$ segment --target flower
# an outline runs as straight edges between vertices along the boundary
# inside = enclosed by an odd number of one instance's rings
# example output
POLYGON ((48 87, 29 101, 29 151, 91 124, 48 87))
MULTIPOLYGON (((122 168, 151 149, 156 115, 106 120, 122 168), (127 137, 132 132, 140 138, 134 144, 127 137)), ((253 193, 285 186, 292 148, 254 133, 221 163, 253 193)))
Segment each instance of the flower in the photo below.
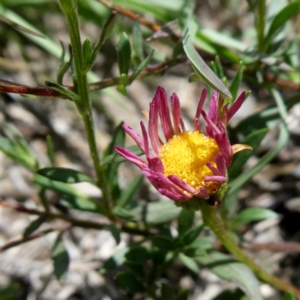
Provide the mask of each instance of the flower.
POLYGON ((166 94, 163 88, 158 87, 155 95, 150 104, 149 116, 145 111, 144 113, 148 119, 148 134, 144 123, 141 122, 142 137, 127 125, 123 125, 125 132, 131 136, 144 153, 146 157, 146 161, 136 155, 127 149, 120 147, 115 147, 116 151, 122 156, 139 167, 156 189, 162 194, 174 200, 178 203, 183 203, 198 198, 209 200, 215 206, 219 204, 226 188, 227 176, 227 170, 231 163, 233 154, 242 150, 252 148, 246 145, 231 145, 226 132, 226 125, 242 104, 245 98, 244 91, 231 106, 224 105, 224 98, 218 103, 219 96, 218 92, 213 93, 208 114, 204 113, 203 106, 206 96, 206 90, 202 91, 194 120, 194 130, 187 131, 181 116, 179 97, 174 92, 170 99, 171 109, 170 113, 166 94), (206 123, 205 129, 206 134, 202 132, 199 120, 201 115, 206 123), (161 139, 159 132, 159 124, 165 139, 161 139), (149 139, 151 143, 152 151, 150 148, 149 139))

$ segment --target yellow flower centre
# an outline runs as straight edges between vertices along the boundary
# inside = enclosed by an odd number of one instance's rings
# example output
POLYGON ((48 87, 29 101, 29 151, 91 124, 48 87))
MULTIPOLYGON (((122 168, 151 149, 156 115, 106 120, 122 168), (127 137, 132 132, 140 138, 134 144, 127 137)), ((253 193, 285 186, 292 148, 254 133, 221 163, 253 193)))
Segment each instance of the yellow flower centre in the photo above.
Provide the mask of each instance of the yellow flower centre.
POLYGON ((174 136, 165 144, 161 147, 159 155, 164 167, 164 173, 166 176, 171 175, 175 175, 194 188, 205 187, 209 195, 214 194, 218 189, 221 183, 215 182, 204 182, 204 178, 207 176, 213 176, 212 171, 205 165, 209 162, 216 166, 214 159, 220 151, 218 146, 215 140, 198 131, 187 131, 174 136))

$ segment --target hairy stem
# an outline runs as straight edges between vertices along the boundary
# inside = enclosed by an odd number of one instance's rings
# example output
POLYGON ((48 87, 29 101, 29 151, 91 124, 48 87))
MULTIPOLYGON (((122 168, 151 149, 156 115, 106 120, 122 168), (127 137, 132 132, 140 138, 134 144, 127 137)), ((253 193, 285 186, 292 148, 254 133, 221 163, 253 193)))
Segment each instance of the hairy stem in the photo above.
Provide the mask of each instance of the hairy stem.
POLYGON ((65 15, 69 31, 73 55, 74 68, 73 73, 74 91, 78 94, 80 101, 76 105, 82 117, 88 142, 93 163, 97 178, 97 183, 103 194, 103 198, 106 214, 109 218, 113 218, 111 211, 111 193, 110 193, 105 174, 104 169, 101 164, 95 136, 94 123, 92 117, 92 113, 91 102, 89 94, 89 90, 86 72, 83 69, 83 55, 78 23, 77 2, 76 0, 60 0, 59 3, 65 15))
POLYGON ((224 225, 216 209, 205 202, 204 202, 200 209, 201 209, 202 214, 205 225, 211 228, 211 229, 216 235, 229 252, 233 254, 238 260, 245 264, 264 282, 269 284, 282 291, 288 292, 292 292, 300 300, 300 290, 293 286, 285 282, 263 270, 255 261, 238 247, 227 233, 224 227, 224 225))

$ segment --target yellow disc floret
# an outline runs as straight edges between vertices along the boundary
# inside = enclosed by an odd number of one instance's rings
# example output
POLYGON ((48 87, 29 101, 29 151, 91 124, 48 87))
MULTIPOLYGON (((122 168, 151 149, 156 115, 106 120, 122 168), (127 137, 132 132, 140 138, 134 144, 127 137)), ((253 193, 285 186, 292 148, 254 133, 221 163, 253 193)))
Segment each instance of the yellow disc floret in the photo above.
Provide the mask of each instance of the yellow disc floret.
POLYGON ((207 176, 213 176, 212 171, 205 165, 209 162, 215 166, 214 158, 217 156, 220 151, 218 146, 215 140, 205 135, 199 131, 185 131, 178 135, 174 135, 168 142, 161 147, 159 155, 164 167, 164 173, 166 176, 171 175, 175 175, 194 188, 205 187, 209 195, 210 195, 216 192, 220 185, 218 182, 204 182, 204 178, 207 176))

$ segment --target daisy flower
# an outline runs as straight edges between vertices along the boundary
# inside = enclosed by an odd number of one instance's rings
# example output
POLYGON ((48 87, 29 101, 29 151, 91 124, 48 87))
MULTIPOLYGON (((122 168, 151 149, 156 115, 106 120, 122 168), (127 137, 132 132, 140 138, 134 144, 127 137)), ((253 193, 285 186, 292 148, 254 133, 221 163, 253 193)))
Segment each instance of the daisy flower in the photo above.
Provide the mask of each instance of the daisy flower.
POLYGON ((145 160, 139 157, 127 149, 120 147, 115 147, 116 152, 128 160, 138 166, 158 192, 174 200, 177 205, 185 207, 188 202, 193 208, 199 199, 204 199, 214 206, 219 205, 226 190, 227 170, 231 163, 233 154, 242 150, 252 148, 246 145, 231 145, 227 135, 226 126, 229 121, 241 106, 245 98, 244 91, 231 106, 224 105, 224 98, 219 102, 219 94, 214 92, 210 101, 210 107, 207 115, 202 108, 206 98, 206 90, 203 89, 193 122, 194 126, 193 130, 186 130, 181 114, 179 97, 174 92, 170 99, 170 109, 164 88, 158 87, 155 95, 150 104, 149 114, 144 112, 148 120, 148 129, 142 121, 141 124, 142 137, 126 124, 122 125, 126 133, 132 138, 145 154, 145 160), (200 128, 200 116, 206 122, 205 131, 200 128))

